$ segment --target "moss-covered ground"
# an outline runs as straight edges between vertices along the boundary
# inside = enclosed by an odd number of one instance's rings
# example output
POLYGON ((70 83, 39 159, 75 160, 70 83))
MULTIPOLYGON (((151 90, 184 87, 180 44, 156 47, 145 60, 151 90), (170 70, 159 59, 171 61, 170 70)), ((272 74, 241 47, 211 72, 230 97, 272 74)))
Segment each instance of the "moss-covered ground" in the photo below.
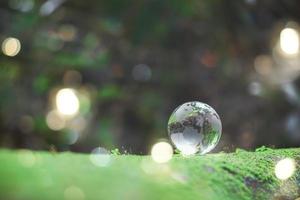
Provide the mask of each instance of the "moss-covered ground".
POLYGON ((187 200, 191 199, 216 200, 231 200, 256 199, 260 200, 279 199, 294 199, 298 197, 298 190, 300 181, 299 170, 287 181, 278 180, 274 173, 274 166, 278 160, 288 157, 300 160, 300 149, 284 149, 278 150, 260 149, 259 151, 251 152, 240 150, 235 153, 226 153, 210 154, 203 156, 184 157, 177 155, 167 164, 154 164, 149 156, 123 155, 112 155, 110 164, 104 167, 95 166, 89 159, 89 155, 66 152, 66 153, 32 152, 22 150, 20 151, 0 150, 0 199, 12 200, 17 199, 23 200, 72 199, 82 200, 87 199, 134 199, 147 199, 151 200, 162 199, 182 199, 187 200))

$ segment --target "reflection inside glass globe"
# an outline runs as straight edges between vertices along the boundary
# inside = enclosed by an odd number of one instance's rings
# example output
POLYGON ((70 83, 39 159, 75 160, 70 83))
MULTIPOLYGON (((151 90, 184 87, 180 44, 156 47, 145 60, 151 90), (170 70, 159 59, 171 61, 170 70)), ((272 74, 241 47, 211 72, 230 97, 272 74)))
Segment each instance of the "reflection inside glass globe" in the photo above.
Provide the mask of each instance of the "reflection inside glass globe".
POLYGON ((187 102, 176 108, 172 114, 169 120, 168 125, 168 133, 170 138, 172 142, 179 151, 184 155, 191 155, 197 153, 203 154, 207 153, 213 149, 217 144, 221 136, 222 128, 221 121, 218 115, 214 109, 208 105, 200 102, 187 102))

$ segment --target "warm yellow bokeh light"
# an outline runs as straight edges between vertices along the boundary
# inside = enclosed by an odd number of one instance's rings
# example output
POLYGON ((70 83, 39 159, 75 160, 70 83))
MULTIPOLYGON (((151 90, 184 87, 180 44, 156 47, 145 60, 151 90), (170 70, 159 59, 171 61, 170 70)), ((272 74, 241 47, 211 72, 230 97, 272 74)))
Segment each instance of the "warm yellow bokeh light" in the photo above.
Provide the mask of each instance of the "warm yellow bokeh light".
POLYGON ((46 117, 46 122, 48 126, 51 130, 57 131, 62 129, 65 128, 66 124, 66 122, 64 118, 59 114, 57 110, 53 110, 49 112, 46 117))
POLYGON ((266 76, 271 74, 272 73, 273 63, 272 58, 270 56, 266 55, 260 55, 256 57, 254 61, 254 66, 257 73, 261 75, 265 75, 266 76))
POLYGON ((298 53, 299 51, 299 36, 298 31, 292 28, 285 28, 281 31, 280 36, 280 47, 283 52, 288 55, 294 55, 298 53))
POLYGON ((173 154, 173 149, 171 145, 169 143, 165 142, 158 142, 152 147, 151 154, 153 160, 158 163, 165 163, 169 161, 172 158, 173 154))
POLYGON ((293 159, 289 158, 286 158, 281 160, 276 164, 275 169, 275 174, 277 178, 281 180, 285 180, 291 177, 294 173, 296 169, 295 165, 295 161, 293 159))
POLYGON ((2 43, 2 50, 5 55, 10 56, 12 57, 17 55, 19 52, 21 48, 21 44, 19 40, 17 38, 9 37, 10 38, 6 38, 2 43))
POLYGON ((59 90, 56 96, 56 106, 58 111, 63 115, 67 115, 72 116, 77 114, 80 106, 78 97, 73 89, 68 88, 64 88, 64 89, 59 90))

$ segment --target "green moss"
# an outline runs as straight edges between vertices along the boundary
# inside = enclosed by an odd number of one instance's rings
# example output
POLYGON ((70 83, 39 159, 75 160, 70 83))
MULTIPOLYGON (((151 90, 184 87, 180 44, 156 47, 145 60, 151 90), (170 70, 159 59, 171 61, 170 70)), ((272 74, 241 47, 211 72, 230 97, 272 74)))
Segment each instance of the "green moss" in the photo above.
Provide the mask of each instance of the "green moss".
POLYGON ((265 146, 262 146, 254 150, 257 152, 260 152, 265 151, 272 150, 272 149, 265 146))
POLYGON ((116 155, 121 155, 121 154, 118 148, 111 150, 111 154, 116 155))
POLYGON ((298 187, 300 178, 298 170, 288 181, 279 181, 274 174, 274 166, 279 159, 290 156, 298 161, 300 149, 284 149, 280 150, 273 150, 253 152, 239 151, 229 154, 223 153, 201 156, 183 157, 176 154, 169 163, 164 165, 159 165, 152 162, 150 156, 123 155, 112 155, 110 165, 106 167, 98 167, 92 164, 88 155, 71 153, 57 153, 1 150, 0 155, 0 195, 1 199, 62 199, 72 196, 72 190, 77 199, 82 199, 82 194, 87 199, 174 199, 237 200, 257 199, 262 200, 288 198, 292 199, 298 196, 298 187))

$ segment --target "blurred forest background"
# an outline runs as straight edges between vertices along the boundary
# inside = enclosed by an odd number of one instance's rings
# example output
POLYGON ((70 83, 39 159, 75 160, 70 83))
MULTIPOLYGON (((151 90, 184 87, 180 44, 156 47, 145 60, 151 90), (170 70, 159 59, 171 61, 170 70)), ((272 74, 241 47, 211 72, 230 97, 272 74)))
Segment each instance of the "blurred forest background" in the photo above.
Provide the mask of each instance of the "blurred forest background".
POLYGON ((105 1, 57 0, 10 0, 0 2, 0 147, 5 148, 26 148, 30 149, 87 152, 100 145, 108 149, 118 148, 123 152, 142 154, 147 153, 152 144, 161 138, 167 138, 167 121, 173 110, 182 103, 195 100, 208 103, 219 113, 223 124, 223 133, 220 143, 214 151, 231 151, 237 148, 253 149, 261 145, 276 147, 291 147, 300 145, 300 83, 299 28, 297 23, 300 19, 300 1, 294 0, 287 1, 255 0, 236 1, 208 0, 203 1, 191 0, 109 0, 105 1))

